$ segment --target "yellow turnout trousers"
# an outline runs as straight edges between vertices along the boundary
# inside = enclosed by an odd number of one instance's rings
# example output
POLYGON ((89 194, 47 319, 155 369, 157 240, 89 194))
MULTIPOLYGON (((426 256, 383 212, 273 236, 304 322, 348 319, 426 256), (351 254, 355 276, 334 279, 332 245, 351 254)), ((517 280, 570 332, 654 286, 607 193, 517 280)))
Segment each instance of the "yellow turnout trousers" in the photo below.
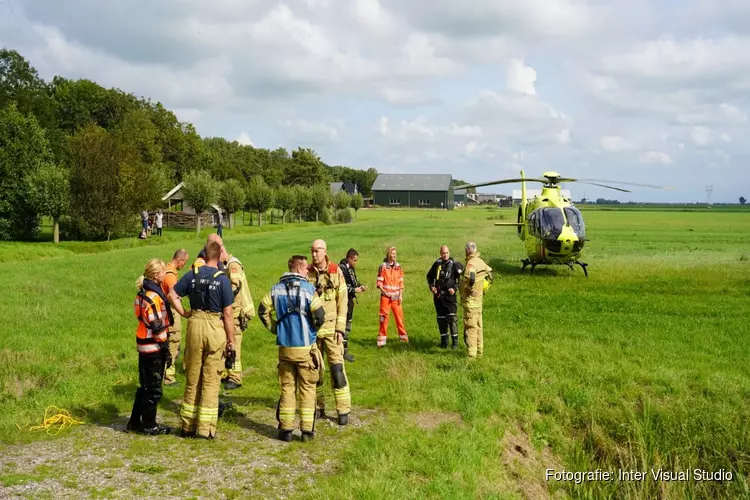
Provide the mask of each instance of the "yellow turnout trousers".
POLYGON ((243 369, 241 361, 241 351, 243 334, 240 328, 239 320, 235 319, 234 323, 235 333, 235 342, 234 347, 236 354, 235 362, 233 369, 227 371, 227 379, 239 385, 242 383, 242 373, 243 369))
POLYGON ((482 314, 483 310, 481 302, 479 305, 463 306, 464 332, 464 338, 467 348, 469 357, 474 358, 481 357, 483 353, 483 321, 482 314))
POLYGON ((224 357, 226 345, 226 338, 221 313, 214 313, 194 309, 188 323, 185 346, 185 365, 186 385, 180 414, 183 432, 196 432, 201 437, 215 437, 218 418, 218 408, 221 374, 224 368, 224 357))
MULTIPOLYGON (((327 360, 331 374, 331 380, 336 406, 337 413, 340 415, 349 414, 351 407, 351 402, 350 389, 345 370, 343 357, 344 349, 343 343, 337 344, 335 334, 317 337, 317 345, 322 355, 324 354, 327 360)), ((316 405, 318 409, 325 409, 324 380, 323 373, 325 369, 324 364, 321 368, 320 379, 317 384, 318 388, 317 392, 316 405)))
POLYGON ((298 398, 299 400, 300 427, 302 431, 314 432, 316 385, 321 375, 322 359, 320 352, 315 344, 305 347, 279 347, 278 377, 281 387, 281 394, 277 409, 277 418, 280 430, 293 430, 298 398))
MULTIPOLYGON (((179 315, 175 312, 175 325, 170 326, 168 332, 169 351, 172 359, 172 365, 165 369, 164 384, 169 385, 176 382, 176 367, 181 339, 181 325, 178 319, 179 315)), ((184 368, 184 355, 183 357, 183 370, 184 368)))

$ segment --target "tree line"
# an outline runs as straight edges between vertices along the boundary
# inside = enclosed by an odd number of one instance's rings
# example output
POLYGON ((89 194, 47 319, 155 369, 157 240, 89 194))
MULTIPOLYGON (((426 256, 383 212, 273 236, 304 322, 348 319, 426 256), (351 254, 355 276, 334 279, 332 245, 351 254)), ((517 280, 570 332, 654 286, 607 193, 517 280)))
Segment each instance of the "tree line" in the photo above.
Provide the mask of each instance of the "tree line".
MULTIPOLYGON (((191 123, 182 122, 160 103, 113 88, 107 89, 87 79, 74 80, 56 76, 49 82, 42 79, 32 65, 17 51, 0 48, 0 240, 26 240, 34 238, 40 228, 41 215, 51 217, 54 223, 54 240, 59 241, 60 232, 68 239, 102 239, 134 234, 138 229, 138 212, 162 206, 161 199, 170 188, 183 181, 186 200, 198 210, 201 196, 210 204, 216 202, 230 213, 246 208, 263 213, 265 207, 293 213, 299 218, 329 217, 328 208, 343 206, 343 194, 337 203, 323 195, 323 187, 330 196, 329 182, 354 182, 364 197, 369 197, 378 171, 326 165, 312 149, 299 147, 295 150, 258 148, 217 137, 201 138, 191 123)), ((348 200, 347 206, 361 207, 361 196, 348 200)))

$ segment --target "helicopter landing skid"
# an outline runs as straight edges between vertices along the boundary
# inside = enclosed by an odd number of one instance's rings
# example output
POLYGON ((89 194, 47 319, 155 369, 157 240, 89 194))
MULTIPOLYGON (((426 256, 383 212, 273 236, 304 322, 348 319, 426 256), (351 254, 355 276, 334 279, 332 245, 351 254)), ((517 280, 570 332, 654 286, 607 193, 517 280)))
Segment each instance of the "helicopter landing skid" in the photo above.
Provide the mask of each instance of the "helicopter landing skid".
POLYGON ((527 259, 522 259, 521 261, 523 265, 521 272, 523 273, 523 272, 527 266, 531 265, 531 272, 533 275, 534 269, 537 265, 537 263, 536 262, 532 262, 530 259, 526 258, 527 259))
POLYGON ((573 265, 575 264, 580 265, 583 270, 585 275, 588 279, 588 275, 587 268, 588 264, 576 260, 567 264, 571 270, 573 269, 573 265))

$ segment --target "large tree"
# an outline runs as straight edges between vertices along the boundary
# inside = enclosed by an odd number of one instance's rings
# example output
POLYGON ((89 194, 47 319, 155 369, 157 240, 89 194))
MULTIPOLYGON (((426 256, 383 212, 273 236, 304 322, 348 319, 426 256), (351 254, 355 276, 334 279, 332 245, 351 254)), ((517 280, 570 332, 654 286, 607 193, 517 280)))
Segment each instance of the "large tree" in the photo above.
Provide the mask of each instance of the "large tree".
POLYGON ((282 211, 282 224, 284 223, 286 214, 291 210, 293 210, 296 204, 296 192, 292 186, 280 186, 274 193, 274 206, 278 209, 282 211))
POLYGON ((29 185, 26 180, 28 174, 52 162, 53 157, 43 129, 32 114, 25 116, 16 109, 16 104, 12 102, 0 109, 0 239, 6 240, 17 239, 30 239, 37 233, 39 225, 39 219, 29 195, 29 185))
POLYGON ((216 181, 212 178, 208 172, 201 170, 186 175, 182 189, 185 202, 195 210, 196 214, 196 227, 197 233, 200 233, 200 220, 203 213, 206 212, 217 199, 218 195, 218 187, 216 181))
POLYGON ((324 164, 318 155, 312 149, 300 147, 292 153, 291 161, 286 166, 284 173, 285 184, 290 185, 312 186, 316 184, 327 183, 329 178, 324 164))
POLYGON ((262 177, 258 175, 253 177, 250 181, 247 192, 247 203, 250 209, 258 212, 259 227, 261 227, 263 222, 262 215, 273 206, 274 200, 274 193, 271 187, 266 184, 262 177))
POLYGON ((315 184, 311 190, 311 205, 313 210, 315 211, 316 221, 318 221, 320 215, 326 208, 330 206, 332 202, 332 198, 330 186, 327 184, 315 184))
POLYGON ((229 217, 229 228, 234 229, 234 214, 244 206, 246 201, 246 195, 239 181, 231 179, 222 183, 219 190, 219 195, 218 199, 220 207, 228 213, 229 217))
POLYGON ((79 238, 107 239, 133 232, 137 229, 137 213, 154 201, 148 191, 143 189, 150 181, 150 172, 141 171, 138 151, 101 127, 90 123, 71 137, 68 147, 68 160, 70 165, 72 230, 79 238))
POLYGON ((61 166, 45 163, 30 174, 27 179, 31 202, 38 214, 48 216, 53 219, 53 240, 55 244, 59 243, 59 229, 60 217, 68 212, 70 204, 70 194, 69 171, 61 166))

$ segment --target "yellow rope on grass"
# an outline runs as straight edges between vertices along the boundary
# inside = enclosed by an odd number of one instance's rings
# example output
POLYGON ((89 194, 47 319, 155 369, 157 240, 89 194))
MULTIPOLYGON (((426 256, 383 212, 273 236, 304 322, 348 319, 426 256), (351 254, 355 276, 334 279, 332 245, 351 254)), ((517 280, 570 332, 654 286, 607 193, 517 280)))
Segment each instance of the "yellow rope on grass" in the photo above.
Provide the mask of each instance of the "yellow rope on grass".
POLYGON ((56 406, 50 406, 45 409, 44 418, 41 424, 36 426, 31 427, 27 430, 32 431, 43 430, 52 435, 56 434, 67 428, 77 425, 84 424, 84 422, 73 418, 69 412, 56 406), (56 410, 58 411, 55 413, 50 413, 56 410))

